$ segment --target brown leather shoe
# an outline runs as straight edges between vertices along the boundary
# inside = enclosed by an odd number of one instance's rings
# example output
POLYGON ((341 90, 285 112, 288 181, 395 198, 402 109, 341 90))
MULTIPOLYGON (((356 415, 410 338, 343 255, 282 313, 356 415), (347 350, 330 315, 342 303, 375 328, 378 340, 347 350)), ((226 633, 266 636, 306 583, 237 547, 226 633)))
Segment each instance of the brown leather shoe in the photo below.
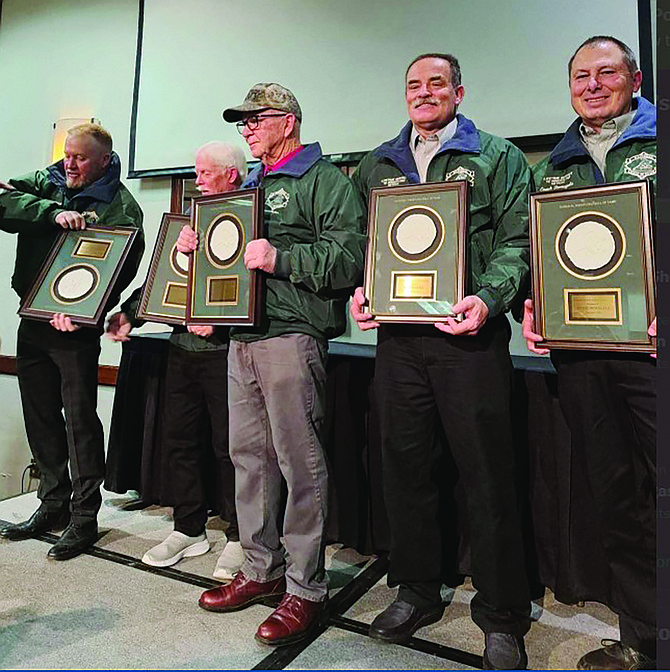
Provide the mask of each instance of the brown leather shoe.
POLYGON ((290 594, 286 594, 278 607, 259 627, 255 636, 256 640, 262 643, 274 646, 291 644, 304 638, 309 635, 311 630, 318 625, 320 616, 323 611, 325 602, 313 602, 290 594))
POLYGON ((275 580, 261 583, 247 578, 242 572, 238 572, 234 579, 229 584, 205 591, 200 597, 199 606, 206 610, 217 612, 230 612, 240 610, 271 596, 281 597, 285 592, 286 584, 283 576, 275 580))
POLYGON ((577 670, 625 670, 656 669, 656 663, 640 652, 616 640, 602 640, 603 648, 597 649, 586 654, 580 658, 577 664, 577 670))

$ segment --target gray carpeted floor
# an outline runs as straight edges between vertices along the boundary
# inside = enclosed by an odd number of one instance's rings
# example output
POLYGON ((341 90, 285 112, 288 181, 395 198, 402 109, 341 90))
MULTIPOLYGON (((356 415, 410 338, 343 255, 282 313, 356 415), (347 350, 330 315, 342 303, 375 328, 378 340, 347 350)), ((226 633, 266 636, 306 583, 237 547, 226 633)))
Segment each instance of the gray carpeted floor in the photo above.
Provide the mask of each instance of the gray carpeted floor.
MULTIPOLYGON (((255 642, 253 636, 259 623, 272 611, 270 606, 257 605, 233 614, 215 614, 201 610, 196 603, 203 588, 215 584, 211 574, 225 542, 222 522, 211 518, 207 527, 212 550, 203 556, 185 559, 163 575, 147 570, 139 561, 145 551, 172 531, 170 509, 154 507, 132 512, 120 509, 130 498, 105 492, 100 518, 101 536, 93 552, 65 562, 47 561, 46 553, 55 536, 16 542, 0 541, 0 669, 368 669, 473 669, 483 652, 483 636, 469 618, 469 603, 474 591, 469 583, 444 595, 451 602, 440 623, 421 629, 407 645, 386 645, 366 637, 366 626, 393 598, 395 592, 387 588, 380 568, 384 563, 334 544, 327 552, 333 614, 322 633, 306 645, 273 650, 255 642)), ((526 641, 531 669, 571 669, 582 654, 598 646, 601 638, 617 638, 616 619, 605 607, 591 603, 582 608, 558 604, 548 591, 541 603, 534 604, 534 622, 526 641)), ((0 520, 15 522, 26 518, 38 507, 34 492, 0 502, 0 520)))

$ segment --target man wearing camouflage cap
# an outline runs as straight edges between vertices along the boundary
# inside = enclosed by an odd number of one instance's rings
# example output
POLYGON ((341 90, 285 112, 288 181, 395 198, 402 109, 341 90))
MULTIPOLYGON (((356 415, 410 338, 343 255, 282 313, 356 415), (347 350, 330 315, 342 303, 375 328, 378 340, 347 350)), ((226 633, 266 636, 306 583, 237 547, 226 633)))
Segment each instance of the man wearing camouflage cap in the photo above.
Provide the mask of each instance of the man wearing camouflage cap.
MULTIPOLYGON (((231 584, 207 591, 200 597, 201 608, 222 612, 236 611, 272 595, 284 596, 279 606, 259 627, 255 639, 269 645, 290 644, 309 635, 319 621, 327 595, 324 551, 327 498, 327 466, 321 439, 325 400, 327 340, 345 332, 345 303, 362 274, 365 243, 362 205, 348 178, 323 158, 319 144, 300 144, 301 109, 291 91, 279 85, 262 83, 251 88, 242 105, 224 110, 224 120, 235 123, 260 164, 249 176, 242 187, 263 187, 265 201, 263 238, 248 242, 244 256, 246 267, 261 272, 265 282, 263 313, 258 327, 231 329, 228 368, 230 452, 236 472, 236 500, 241 542, 247 559, 231 584), (288 493, 284 509, 282 498, 282 480, 286 480, 288 493)), ((197 234, 186 228, 179 237, 179 249, 187 253, 197 247, 197 234)))

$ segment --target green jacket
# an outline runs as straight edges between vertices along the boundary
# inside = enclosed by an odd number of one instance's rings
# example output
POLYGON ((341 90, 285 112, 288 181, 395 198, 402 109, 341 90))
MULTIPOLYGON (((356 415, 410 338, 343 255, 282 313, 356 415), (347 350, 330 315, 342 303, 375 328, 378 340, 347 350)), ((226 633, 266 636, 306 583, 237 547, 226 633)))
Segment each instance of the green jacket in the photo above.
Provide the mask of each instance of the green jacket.
POLYGON ((637 111, 631 123, 607 154, 605 164, 606 171, 604 176, 583 144, 579 131, 581 120, 576 118, 561 140, 547 157, 532 168, 538 190, 542 191, 592 186, 604 183, 611 183, 651 179, 655 189, 656 181, 656 108, 644 98, 636 98, 632 101, 637 111))
MULTIPOLYGON (((457 129, 453 137, 444 143, 428 167, 426 182, 435 182, 466 179, 470 186, 469 252, 468 257, 469 285, 465 293, 478 295, 489 308, 489 317, 493 317, 514 307, 517 313, 527 292, 529 277, 528 199, 530 171, 524 154, 508 141, 478 130, 471 121, 459 113, 457 129)), ((352 178, 367 204, 370 188, 420 183, 420 179, 409 144, 412 125, 409 121, 396 138, 384 143, 364 157, 352 178)))
POLYGON ((120 162, 117 154, 112 152, 112 159, 106 173, 97 181, 78 191, 67 190, 62 160, 47 168, 9 181, 16 191, 6 191, 0 194, 0 230, 18 234, 17 248, 12 286, 20 298, 24 298, 42 267, 44 260, 63 229, 55 223, 55 217, 62 211, 95 212, 101 225, 119 227, 137 227, 139 232, 108 302, 107 310, 118 302, 121 292, 129 285, 136 273, 144 248, 144 236, 142 226, 143 215, 140 207, 128 190, 120 181, 120 162))
POLYGON ((305 333, 320 339, 330 339, 342 334, 346 325, 345 304, 354 287, 361 281, 366 240, 363 231, 363 208, 350 180, 336 167, 322 158, 320 146, 315 143, 306 146, 284 165, 265 174, 262 164, 252 171, 242 187, 262 187, 265 201, 262 235, 278 250, 275 273, 265 276, 264 297, 260 327, 231 329, 231 339, 249 341, 291 333, 305 333))

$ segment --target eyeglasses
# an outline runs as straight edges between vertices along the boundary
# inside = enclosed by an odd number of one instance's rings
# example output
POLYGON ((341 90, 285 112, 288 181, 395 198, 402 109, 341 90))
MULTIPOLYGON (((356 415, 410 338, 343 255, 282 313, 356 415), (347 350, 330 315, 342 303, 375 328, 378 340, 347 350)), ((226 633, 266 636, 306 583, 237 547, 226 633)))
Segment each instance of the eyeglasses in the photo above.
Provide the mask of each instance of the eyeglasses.
POLYGON ((287 113, 273 114, 256 115, 250 116, 240 121, 236 122, 236 127, 239 133, 242 134, 245 127, 252 131, 256 130, 264 119, 275 117, 283 117, 287 116, 287 113))

